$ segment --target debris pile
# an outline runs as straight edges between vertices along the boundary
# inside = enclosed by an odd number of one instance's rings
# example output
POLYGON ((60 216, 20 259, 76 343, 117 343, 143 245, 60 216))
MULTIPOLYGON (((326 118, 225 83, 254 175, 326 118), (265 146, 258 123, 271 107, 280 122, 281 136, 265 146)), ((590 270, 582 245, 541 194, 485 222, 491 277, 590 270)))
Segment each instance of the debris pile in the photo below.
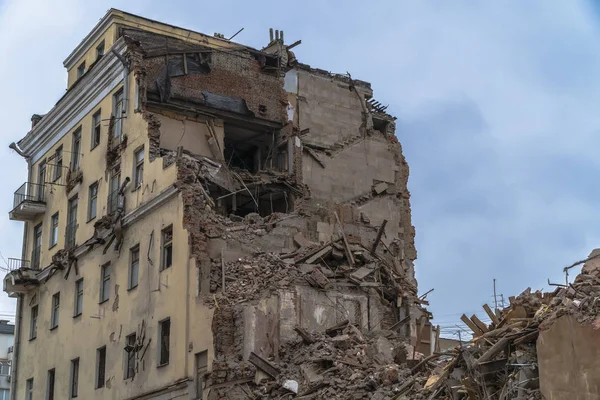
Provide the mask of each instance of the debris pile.
POLYGON ((511 297, 509 307, 495 314, 486 305, 484 308, 493 322, 488 326, 475 317, 468 318, 464 314, 461 319, 473 332, 474 338, 469 344, 445 353, 436 353, 428 358, 428 363, 438 358, 437 364, 428 364, 434 369, 424 383, 422 377, 414 377, 413 385, 403 398, 411 399, 418 394, 426 396, 430 399, 496 399, 500 400, 517 399, 530 400, 543 398, 540 388, 536 340, 541 332, 547 330, 562 316, 571 315, 582 325, 589 325, 595 328, 600 326, 600 270, 585 270, 575 278, 574 282, 568 285, 552 284, 558 288, 553 292, 543 293, 539 291, 533 292, 529 288, 516 297, 511 297))

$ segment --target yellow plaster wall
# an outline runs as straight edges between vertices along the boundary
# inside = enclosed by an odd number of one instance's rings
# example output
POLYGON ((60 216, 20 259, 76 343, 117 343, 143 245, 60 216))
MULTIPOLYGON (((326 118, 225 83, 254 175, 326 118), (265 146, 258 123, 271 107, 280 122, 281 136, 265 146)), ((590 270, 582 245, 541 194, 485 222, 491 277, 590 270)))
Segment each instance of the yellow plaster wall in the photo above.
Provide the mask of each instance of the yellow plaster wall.
POLYGON ((70 88, 77 80, 77 69, 84 60, 86 64, 86 73, 97 60, 96 51, 97 46, 104 40, 104 52, 107 54, 117 38, 117 28, 115 24, 111 24, 98 40, 92 44, 89 50, 81 57, 77 61, 67 72, 68 75, 67 80, 67 88, 70 88))
MULTIPOLYGON (((67 398, 71 359, 80 358, 79 396, 84 399, 116 398, 121 399, 162 387, 186 376, 193 376, 194 353, 212 348, 212 339, 209 334, 212 311, 201 305, 194 305, 191 314, 188 308, 195 296, 195 268, 189 266, 187 234, 182 225, 183 211, 181 198, 175 197, 152 214, 136 222, 126 230, 121 255, 111 250, 104 255, 100 246, 80 260, 78 277, 73 270, 67 281, 63 277, 63 272, 57 273, 37 289, 25 296, 23 311, 23 338, 25 342, 20 351, 18 393, 24 393, 26 379, 34 377, 34 398, 44 398, 47 370, 56 368, 56 387, 55 398, 67 398), (140 369, 134 380, 124 380, 124 343, 126 336, 138 330, 143 319, 147 322, 146 337, 152 340, 144 357, 144 370, 140 369), (158 321, 171 317, 171 357, 169 365, 157 368, 158 321), (173 223, 174 245, 173 266, 159 273, 160 245, 161 229, 173 223), (107 378, 110 382, 105 388, 94 390, 96 348, 107 345, 107 378), (139 243, 140 250, 139 287, 128 291, 127 286, 129 259, 129 249, 139 243), (99 305, 100 266, 110 261, 112 267, 110 300, 99 305), (37 338, 29 342, 31 308, 30 304, 33 294, 37 295, 39 310, 37 338), (84 278, 83 315, 74 318, 75 283, 80 277, 84 278), (61 300, 59 327, 53 330, 49 329, 50 323, 52 295, 60 291, 61 300), (186 335, 188 315, 191 326, 191 336, 186 335), (188 340, 193 349, 188 354, 188 340)), ((209 351, 210 362, 213 351, 209 351)))

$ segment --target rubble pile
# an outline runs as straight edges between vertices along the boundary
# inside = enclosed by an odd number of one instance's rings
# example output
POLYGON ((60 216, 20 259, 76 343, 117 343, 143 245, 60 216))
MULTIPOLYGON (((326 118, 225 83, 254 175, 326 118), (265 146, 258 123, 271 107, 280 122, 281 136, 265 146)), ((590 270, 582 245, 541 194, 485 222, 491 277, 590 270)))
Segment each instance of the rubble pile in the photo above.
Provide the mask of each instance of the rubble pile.
POLYGON ((297 343, 281 348, 276 380, 264 380, 254 394, 259 398, 280 398, 293 392, 300 399, 391 399, 411 376, 411 372, 405 363, 409 349, 392 331, 371 332, 363 335, 358 327, 345 321, 323 334, 313 334, 296 327, 303 339, 297 343))
POLYGON ((541 331, 549 329, 560 316, 573 315, 580 324, 600 327, 600 270, 588 271, 584 270, 570 285, 552 284, 558 288, 553 292, 543 293, 539 291, 533 292, 529 288, 518 296, 510 298, 510 306, 496 314, 487 312, 493 322, 487 326, 474 316, 469 319, 465 315, 461 318, 473 332, 474 338, 468 345, 456 348, 446 353, 437 353, 429 357, 430 361, 442 356, 447 358, 443 361, 438 360, 424 385, 420 387, 416 378, 415 384, 405 396, 400 398, 412 399, 417 394, 428 396, 429 399, 496 399, 500 400, 517 399, 530 400, 543 398, 540 389, 536 340, 541 331))

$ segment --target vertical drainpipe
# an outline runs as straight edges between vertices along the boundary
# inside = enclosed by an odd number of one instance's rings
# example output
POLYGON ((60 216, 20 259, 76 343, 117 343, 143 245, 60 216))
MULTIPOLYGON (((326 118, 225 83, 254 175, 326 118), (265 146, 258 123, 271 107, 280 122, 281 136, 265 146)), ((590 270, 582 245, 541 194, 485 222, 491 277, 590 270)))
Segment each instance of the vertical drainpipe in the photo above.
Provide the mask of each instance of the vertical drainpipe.
POLYGON ((13 346, 13 361, 12 361, 10 377, 11 377, 10 386, 10 400, 16 400, 17 396, 16 392, 17 372, 19 356, 18 357, 22 322, 23 294, 18 294, 17 301, 17 311, 15 323, 15 338, 13 346))
MULTIPOLYGON (((23 294, 17 294, 17 310, 15 320, 15 337, 13 347, 13 357, 10 376, 11 377, 10 388, 10 400, 17 400, 16 392, 17 374, 19 357, 20 343, 20 339, 22 322, 23 294)), ((28 259, 26 256, 27 252, 27 240, 29 223, 25 221, 23 231, 22 260, 28 259)), ((32 157, 27 158, 28 167, 27 182, 32 182, 33 166, 32 157)))

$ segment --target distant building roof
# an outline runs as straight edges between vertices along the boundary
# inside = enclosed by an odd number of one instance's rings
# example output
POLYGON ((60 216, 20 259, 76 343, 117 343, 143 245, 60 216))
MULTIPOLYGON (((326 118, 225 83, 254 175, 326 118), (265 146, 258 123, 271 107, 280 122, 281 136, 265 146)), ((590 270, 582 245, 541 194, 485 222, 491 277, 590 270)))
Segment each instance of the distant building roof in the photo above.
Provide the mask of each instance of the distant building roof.
POLYGON ((8 320, 0 320, 0 334, 14 334, 15 326, 11 324, 10 325, 8 320))

